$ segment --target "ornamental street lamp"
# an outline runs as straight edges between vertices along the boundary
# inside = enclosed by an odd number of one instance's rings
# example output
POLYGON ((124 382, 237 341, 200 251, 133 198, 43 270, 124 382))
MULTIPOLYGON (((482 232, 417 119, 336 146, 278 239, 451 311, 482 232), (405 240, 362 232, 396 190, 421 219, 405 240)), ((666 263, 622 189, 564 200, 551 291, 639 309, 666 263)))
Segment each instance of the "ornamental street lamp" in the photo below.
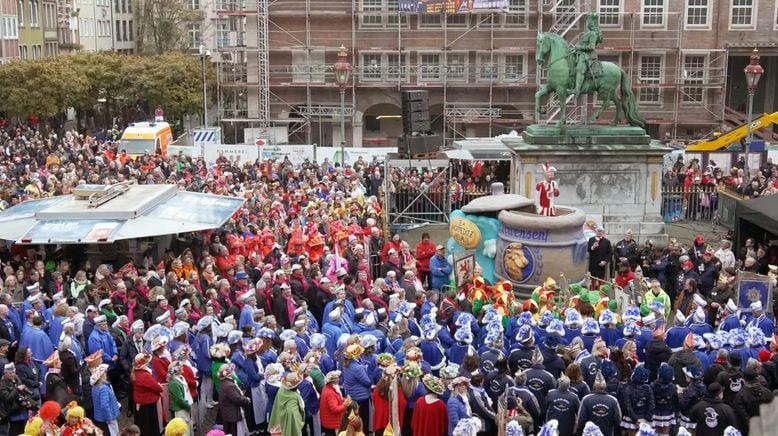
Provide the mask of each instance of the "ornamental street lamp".
POLYGON ((352 65, 347 61, 348 54, 345 46, 341 45, 337 61, 333 67, 338 85, 340 89, 340 103, 341 107, 340 128, 341 154, 341 169, 345 168, 345 92, 352 70, 352 65))
POLYGON ((752 123, 753 98, 758 86, 759 81, 764 72, 763 67, 759 64, 760 56, 757 48, 754 48, 751 56, 749 65, 745 67, 744 72, 746 77, 748 94, 747 107, 747 136, 745 146, 745 167, 744 169, 747 176, 749 173, 749 155, 751 144, 753 138, 752 123))
POLYGON ((204 44, 200 44, 198 58, 199 56, 201 60, 203 95, 203 127, 206 128, 208 127, 207 109, 207 92, 206 69, 206 60, 211 54, 204 44))

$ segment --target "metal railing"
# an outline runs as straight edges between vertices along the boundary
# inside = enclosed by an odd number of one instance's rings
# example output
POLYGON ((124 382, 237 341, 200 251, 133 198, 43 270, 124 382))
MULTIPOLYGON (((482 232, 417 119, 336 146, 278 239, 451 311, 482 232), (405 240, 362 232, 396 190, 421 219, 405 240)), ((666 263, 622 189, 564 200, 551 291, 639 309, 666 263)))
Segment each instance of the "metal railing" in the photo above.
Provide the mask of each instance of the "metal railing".
POLYGON ((665 223, 687 221, 711 221, 715 223, 719 221, 719 193, 717 185, 693 185, 689 187, 679 186, 670 187, 666 186, 662 186, 662 199, 661 212, 665 223))

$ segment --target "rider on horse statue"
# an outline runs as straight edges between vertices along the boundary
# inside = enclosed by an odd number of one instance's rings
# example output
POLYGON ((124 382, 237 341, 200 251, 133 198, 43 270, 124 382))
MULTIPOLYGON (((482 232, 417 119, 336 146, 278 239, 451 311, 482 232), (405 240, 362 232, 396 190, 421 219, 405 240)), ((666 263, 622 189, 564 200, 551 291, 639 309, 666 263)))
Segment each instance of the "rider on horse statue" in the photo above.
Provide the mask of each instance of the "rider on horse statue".
POLYGON ((596 46, 603 42, 603 36, 599 26, 599 20, 597 14, 591 13, 587 15, 586 24, 587 29, 581 36, 573 51, 576 63, 575 72, 575 87, 568 92, 576 95, 580 94, 587 70, 593 79, 596 77, 597 61, 596 46))

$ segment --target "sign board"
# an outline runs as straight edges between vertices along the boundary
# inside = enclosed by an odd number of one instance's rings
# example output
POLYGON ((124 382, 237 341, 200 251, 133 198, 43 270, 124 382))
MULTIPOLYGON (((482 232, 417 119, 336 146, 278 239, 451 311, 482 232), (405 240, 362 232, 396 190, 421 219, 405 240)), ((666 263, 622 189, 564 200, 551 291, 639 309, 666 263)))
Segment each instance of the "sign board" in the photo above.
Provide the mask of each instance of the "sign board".
POLYGON ((110 220, 105 221, 93 220, 52 220, 48 221, 41 221, 36 224, 20 239, 20 242, 26 244, 46 244, 56 240, 59 243, 98 243, 113 242, 112 234, 123 222, 110 220))
POLYGON ((399 8, 401 12, 410 13, 434 13, 461 14, 500 11, 507 11, 509 7, 509 0, 474 0, 470 1, 466 0, 399 0, 399 8))
POLYGON ((210 144, 204 147, 204 152, 202 156, 208 165, 213 165, 217 160, 222 155, 232 162, 237 160, 243 163, 256 161, 259 157, 259 148, 251 145, 210 144))
POLYGON ((455 285, 458 290, 465 284, 472 280, 475 266, 475 256, 473 251, 464 251, 466 252, 457 254, 454 260, 454 271, 455 285))
POLYGON ((766 312, 772 313, 773 303, 773 291, 769 277, 753 273, 739 272, 737 278, 737 304, 741 312, 750 312, 750 304, 756 301, 761 301, 762 305, 766 312))

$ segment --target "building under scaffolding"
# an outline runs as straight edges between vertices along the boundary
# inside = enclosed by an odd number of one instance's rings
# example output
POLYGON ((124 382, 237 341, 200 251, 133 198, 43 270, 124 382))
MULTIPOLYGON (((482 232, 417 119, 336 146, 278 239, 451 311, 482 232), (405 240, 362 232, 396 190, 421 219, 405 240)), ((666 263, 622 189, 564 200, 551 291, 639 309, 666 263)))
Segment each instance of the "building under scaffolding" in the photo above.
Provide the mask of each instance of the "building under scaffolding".
MULTIPOLYGON (((599 59, 618 63, 629 75, 652 138, 694 139, 745 121, 742 68, 755 44, 773 66, 775 13, 770 5, 771 23, 757 18, 756 1, 743 10, 727 2, 651 0, 504 0, 507 10, 466 13, 467 2, 452 0, 454 13, 412 13, 401 11, 401 0, 215 0, 214 26, 219 54, 219 90, 218 115, 226 142, 250 142, 263 135, 277 142, 339 145, 340 93, 332 68, 340 45, 348 47, 354 72, 346 93, 346 146, 394 146, 401 135, 401 89, 428 89, 432 128, 449 143, 457 138, 499 135, 534 122, 534 94, 545 73, 535 69, 535 41, 539 30, 560 33, 572 44, 584 27, 586 12, 598 12, 605 42, 598 49, 599 59)), ((591 96, 571 100, 567 106, 568 120, 585 123, 598 102, 591 96)), ((551 101, 541 122, 553 121, 560 114, 557 102, 551 101)), ((755 105, 770 110, 775 96, 767 95, 755 105)), ((762 82, 775 94, 775 76, 762 82)), ((601 117, 605 123, 615 116, 611 109, 601 117)))

